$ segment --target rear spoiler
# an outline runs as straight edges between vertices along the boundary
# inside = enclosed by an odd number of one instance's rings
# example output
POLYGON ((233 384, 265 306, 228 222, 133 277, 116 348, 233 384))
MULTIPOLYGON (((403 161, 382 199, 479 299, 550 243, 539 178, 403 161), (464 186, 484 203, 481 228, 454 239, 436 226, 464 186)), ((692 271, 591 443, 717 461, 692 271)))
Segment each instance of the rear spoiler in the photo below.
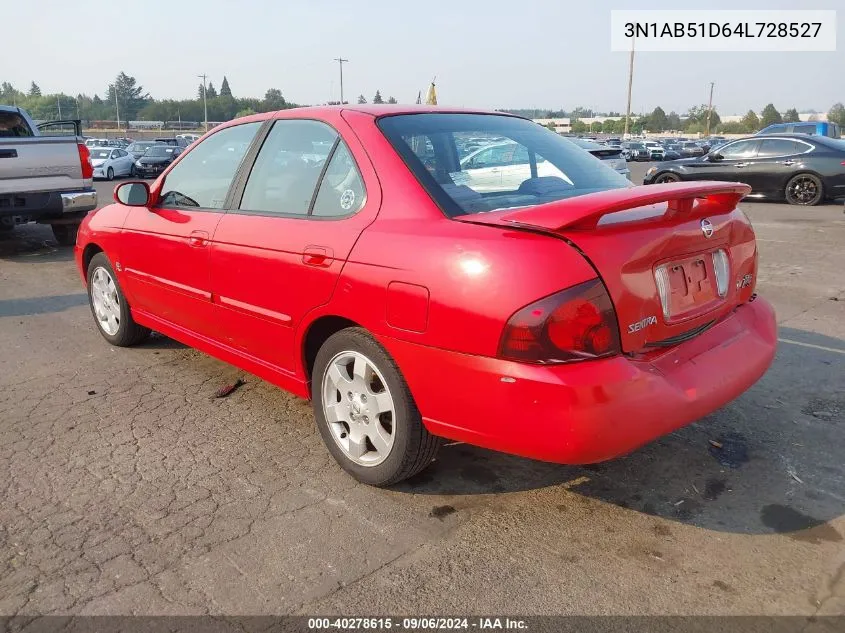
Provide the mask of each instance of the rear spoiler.
POLYGON ((553 231, 587 229, 595 229, 604 215, 666 203, 666 207, 662 215, 664 220, 681 215, 688 219, 728 212, 734 209, 740 200, 752 190, 749 186, 741 183, 709 181, 699 181, 637 186, 615 189, 583 195, 521 209, 511 209, 458 216, 453 219, 466 222, 498 225, 507 224, 527 226, 553 231))

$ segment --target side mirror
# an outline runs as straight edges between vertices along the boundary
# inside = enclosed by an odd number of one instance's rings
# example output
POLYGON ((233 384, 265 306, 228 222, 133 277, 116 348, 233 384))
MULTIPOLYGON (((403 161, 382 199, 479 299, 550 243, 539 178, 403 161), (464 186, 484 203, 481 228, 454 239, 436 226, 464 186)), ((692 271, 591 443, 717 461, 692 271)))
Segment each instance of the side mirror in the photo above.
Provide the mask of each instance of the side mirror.
POLYGON ((707 154, 707 156, 708 160, 712 162, 717 162, 723 160, 723 156, 717 152, 713 152, 709 154, 707 154))
POLYGON ((119 203, 127 206, 144 207, 149 206, 150 196, 150 190, 147 182, 137 181, 131 181, 120 184, 114 189, 114 200, 119 203))

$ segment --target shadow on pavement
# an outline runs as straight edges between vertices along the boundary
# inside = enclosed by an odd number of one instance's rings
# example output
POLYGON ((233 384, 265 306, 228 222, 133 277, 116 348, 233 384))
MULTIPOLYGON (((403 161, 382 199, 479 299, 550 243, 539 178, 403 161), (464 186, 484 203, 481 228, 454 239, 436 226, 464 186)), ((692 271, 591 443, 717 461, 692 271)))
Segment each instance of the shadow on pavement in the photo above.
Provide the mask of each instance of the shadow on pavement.
POLYGON ((19 263, 36 263, 73 261, 73 247, 58 246, 49 226, 33 224, 17 226, 14 230, 0 232, 0 259, 12 259, 19 263))
POLYGON ((713 415, 660 439, 623 458, 590 466, 564 466, 522 459, 461 444, 445 445, 435 465, 394 489, 415 494, 442 495, 467 495, 514 492, 567 484, 560 497, 572 493, 677 522, 720 531, 743 533, 788 532, 792 538, 814 542, 843 540, 843 536, 825 522, 845 514, 845 402, 842 378, 845 374, 845 341, 804 331, 782 327, 779 346, 777 357, 769 372, 751 390, 713 415))
POLYGON ((88 301, 87 294, 83 292, 69 295, 57 295, 18 299, 0 299, 0 317, 12 317, 29 316, 59 312, 82 305, 87 305, 88 301))

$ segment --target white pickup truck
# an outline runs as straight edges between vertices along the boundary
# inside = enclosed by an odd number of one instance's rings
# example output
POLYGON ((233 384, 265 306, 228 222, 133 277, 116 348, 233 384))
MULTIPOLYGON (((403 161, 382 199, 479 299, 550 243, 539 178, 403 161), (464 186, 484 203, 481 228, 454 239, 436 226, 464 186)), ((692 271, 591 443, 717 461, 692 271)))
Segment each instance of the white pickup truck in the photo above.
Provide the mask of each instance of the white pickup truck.
POLYGON ((86 214, 97 206, 97 197, 93 185, 93 170, 88 149, 83 142, 78 121, 57 121, 36 125, 24 110, 11 106, 0 106, 0 231, 11 231, 16 224, 31 222, 50 224, 56 239, 60 245, 74 245, 79 225, 86 214))

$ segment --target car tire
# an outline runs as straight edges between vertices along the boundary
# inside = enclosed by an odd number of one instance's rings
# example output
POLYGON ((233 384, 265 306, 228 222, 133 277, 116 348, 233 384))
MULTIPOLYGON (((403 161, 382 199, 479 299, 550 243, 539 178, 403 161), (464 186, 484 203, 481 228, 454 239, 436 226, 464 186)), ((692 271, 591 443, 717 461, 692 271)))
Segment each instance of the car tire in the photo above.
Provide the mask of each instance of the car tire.
POLYGON ((671 172, 664 172, 659 174, 655 177, 653 182, 656 184, 661 184, 678 182, 682 179, 676 174, 671 172))
POLYGON ((130 166, 129 175, 130 178, 135 178, 137 174, 136 173, 136 169, 134 164, 133 164, 130 166))
POLYGON ((7 217, 0 217, 0 233, 6 233, 10 232, 14 230, 16 224, 13 217, 5 216, 7 217))
POLYGON ((411 477, 426 468, 434 459, 443 440, 428 432, 408 386, 395 362, 381 345, 364 329, 355 327, 342 330, 329 337, 318 351, 312 373, 312 402, 317 425, 326 447, 341 467, 360 482, 375 486, 387 486, 411 477))
POLYGON ((113 181, 114 179, 114 171, 112 167, 107 168, 107 174, 106 174, 108 182, 109 181, 113 181))
POLYGON ((785 198, 788 203, 792 205, 805 206, 814 206, 819 204, 824 198, 824 191, 822 182, 817 176, 807 173, 802 173, 791 178, 788 182, 785 189, 785 198))
POLYGON ((129 306, 120 287, 113 269, 106 255, 100 251, 91 259, 87 272, 87 286, 89 303, 97 328, 105 339, 114 346, 126 347, 138 344, 149 336, 151 330, 139 325, 133 320, 129 306), (108 317, 115 317, 114 322, 108 317))
POLYGON ((53 234, 58 244, 62 246, 74 246, 76 242, 79 224, 70 224, 65 223, 61 224, 52 224, 51 226, 53 234))

